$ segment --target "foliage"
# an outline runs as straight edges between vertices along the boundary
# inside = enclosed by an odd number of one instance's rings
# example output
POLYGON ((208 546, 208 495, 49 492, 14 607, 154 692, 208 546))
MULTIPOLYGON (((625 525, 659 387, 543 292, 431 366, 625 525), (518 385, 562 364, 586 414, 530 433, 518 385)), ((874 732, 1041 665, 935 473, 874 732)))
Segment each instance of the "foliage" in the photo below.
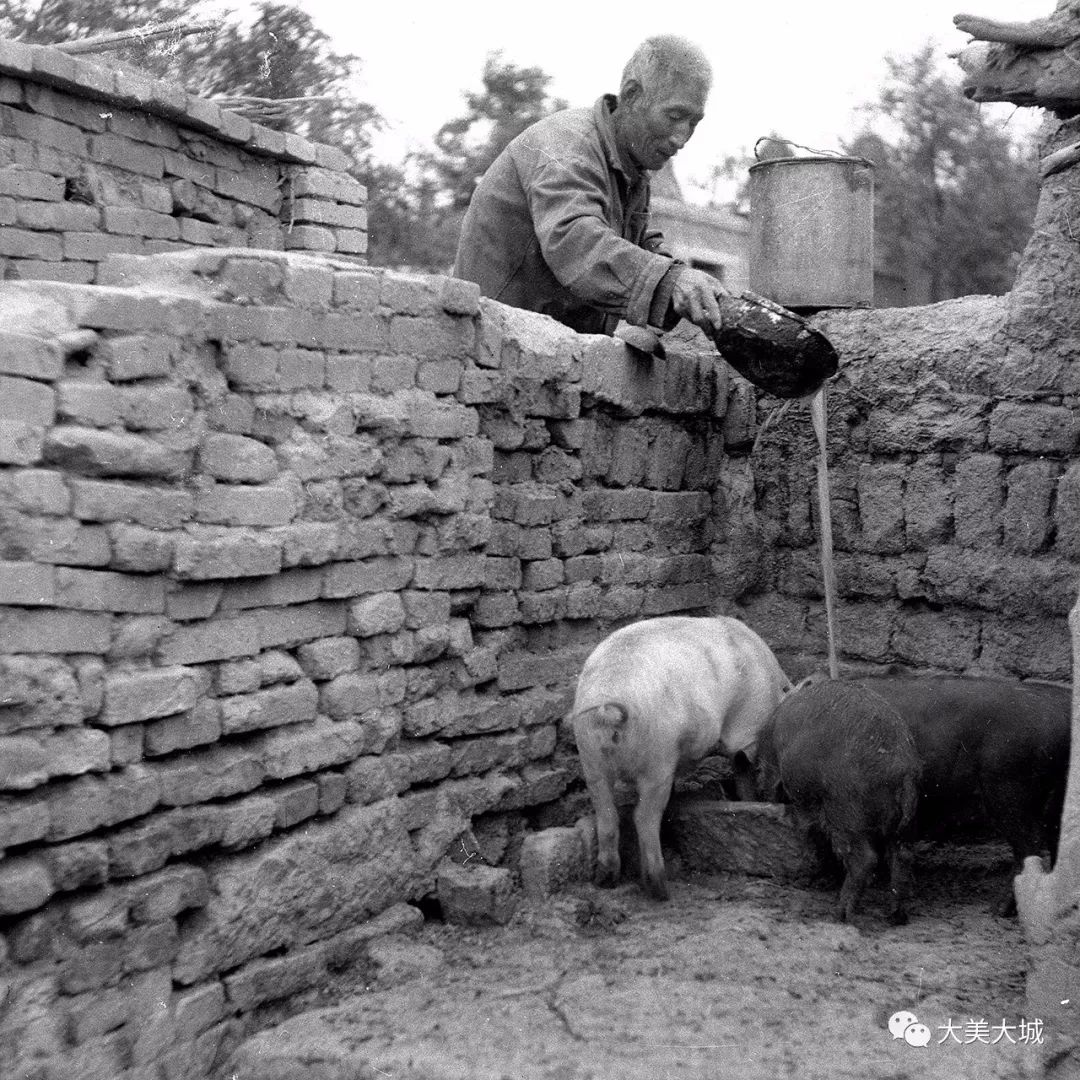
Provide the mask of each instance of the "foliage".
POLYGON ((466 112, 444 124, 435 135, 435 151, 411 155, 404 164, 405 183, 399 185, 381 208, 371 210, 371 262, 446 273, 452 268, 461 222, 477 182, 505 146, 528 126, 552 112, 566 107, 566 102, 548 95, 549 76, 537 67, 521 67, 505 62, 497 51, 486 56, 481 92, 465 91, 466 112))
POLYGON ((479 93, 468 91, 464 94, 467 108, 466 114, 446 122, 435 135, 436 153, 430 156, 428 163, 441 188, 446 192, 453 207, 463 210, 467 207, 477 181, 511 140, 534 123, 550 113, 568 107, 564 100, 550 98, 547 88, 552 78, 537 67, 520 67, 503 61, 498 51, 487 56, 482 77, 483 90, 479 93))
POLYGON ((865 126, 844 148, 845 152, 870 159, 875 165, 875 238, 878 265, 892 268, 906 281, 912 300, 930 302, 973 293, 1002 294, 1010 289, 1019 256, 1029 236, 1039 189, 1032 149, 1019 146, 963 97, 958 81, 941 72, 934 47, 930 43, 910 58, 887 58, 888 76, 877 101, 864 107, 865 126))

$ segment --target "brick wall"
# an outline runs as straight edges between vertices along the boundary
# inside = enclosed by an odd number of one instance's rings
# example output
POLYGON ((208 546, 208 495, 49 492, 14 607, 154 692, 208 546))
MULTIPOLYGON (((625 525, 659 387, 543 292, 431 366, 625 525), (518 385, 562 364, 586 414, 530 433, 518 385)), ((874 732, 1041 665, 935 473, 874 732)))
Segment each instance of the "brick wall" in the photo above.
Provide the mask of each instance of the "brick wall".
POLYGON ((47 47, 0 40, 0 264, 5 279, 48 279, 79 283, 96 282, 102 261, 112 254, 147 254, 183 250, 191 246, 296 249, 335 253, 363 264, 367 243, 366 190, 346 173, 348 158, 342 151, 257 125, 171 84, 75 58, 47 47))
POLYGON ((97 284, 7 283, 0 293, 0 865, 0 962, 9 981, 0 1047, 0 1074, 201 1077, 262 1002, 321 983, 330 969, 356 962, 371 935, 409 922, 444 856, 466 832, 492 862, 511 860, 529 818, 560 799, 577 774, 561 719, 584 654, 615 623, 634 616, 707 608, 712 598, 713 489, 723 451, 726 374, 688 348, 661 365, 634 360, 619 341, 578 336, 542 318, 482 301, 470 283, 346 268, 334 258, 234 250, 105 260, 97 284))

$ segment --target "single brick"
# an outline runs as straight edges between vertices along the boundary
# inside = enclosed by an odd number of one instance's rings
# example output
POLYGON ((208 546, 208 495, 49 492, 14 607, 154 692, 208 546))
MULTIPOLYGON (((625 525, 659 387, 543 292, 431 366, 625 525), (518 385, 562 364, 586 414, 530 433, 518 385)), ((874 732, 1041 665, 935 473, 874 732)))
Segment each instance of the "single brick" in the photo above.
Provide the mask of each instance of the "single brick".
POLYGON ((183 712, 194 707, 199 690, 199 681, 194 670, 182 666, 135 672, 107 674, 105 681, 105 705, 98 722, 111 726, 136 722, 183 712))
POLYGON ((219 247, 236 247, 244 243, 246 238, 242 229, 219 224, 213 224, 189 218, 184 218, 179 220, 180 240, 184 243, 198 246, 219 247))
POLYGON ((195 866, 176 865, 140 879, 126 889, 126 897, 132 920, 137 923, 155 923, 170 919, 185 911, 205 907, 210 897, 209 880, 205 871, 195 866))
POLYGON ((365 208, 346 204, 339 204, 325 199, 305 197, 296 197, 286 202, 283 209, 292 222, 341 227, 346 229, 367 230, 367 212, 365 208))
POLYGON ((326 960, 323 950, 308 949, 271 959, 257 959, 243 966, 234 974, 225 977, 225 985, 231 1008, 241 1012, 248 1012, 264 1002, 286 998, 323 982, 326 977, 326 960))
POLYGON ((195 500, 195 520, 210 525, 249 526, 277 526, 286 525, 299 515, 303 505, 303 497, 298 484, 283 483, 262 486, 215 484, 200 491, 195 500))
POLYGON ((392 715, 380 715, 362 724, 345 721, 333 721, 321 716, 310 724, 291 726, 267 732, 259 737, 260 758, 267 776, 280 780, 343 765, 364 753, 381 753, 397 733, 392 715))
POLYGON ((311 196, 356 205, 366 205, 368 194, 366 187, 348 175, 320 168, 308 167, 294 167, 287 170, 288 190, 295 196, 311 196))
POLYGON ((54 578, 55 571, 53 567, 42 565, 34 562, 0 561, 0 603, 5 604, 36 606, 53 606, 55 601, 54 578))
POLYGON ((310 679, 324 681, 358 668, 360 657, 360 646, 356 639, 351 637, 328 638, 301 645, 297 653, 301 666, 310 679))
POLYGON ((169 376, 174 361, 181 352, 181 344, 175 339, 161 335, 139 334, 111 337, 104 342, 102 351, 105 357, 109 376, 112 380, 123 381, 144 378, 169 376))
POLYGON ((122 400, 119 390, 110 384, 80 380, 62 380, 57 386, 57 409, 60 416, 75 423, 95 427, 111 427, 120 421, 122 400))
POLYGON ((149 210, 124 207, 105 207, 102 213, 104 230, 112 234, 138 236, 157 239, 174 240, 181 238, 180 227, 176 218, 149 210))
POLYGON ((90 138, 89 153, 91 160, 154 178, 161 178, 164 174, 164 157, 161 149, 143 144, 113 133, 97 134, 90 138))
POLYGON ((31 465, 41 462, 46 434, 46 428, 39 426, 31 426, 20 421, 9 419, 0 426, 0 464, 13 465, 31 465))
POLYGON ((108 535, 101 526, 85 526, 67 518, 38 518, 25 520, 18 531, 19 545, 34 560, 44 563, 81 566, 107 566, 110 560, 108 535))
POLYGON ((11 791, 28 791, 45 783, 49 777, 49 759, 43 740, 27 736, 0 736, 0 790, 11 791))
POLYGON ((83 159, 87 153, 87 137, 79 128, 48 117, 6 106, 0 106, 0 120, 4 134, 25 140, 39 147, 47 147, 83 159))
POLYGON ((0 861, 0 915, 9 916, 31 911, 44 905, 54 893, 54 885, 45 865, 36 859, 24 857, 12 857, 0 861))
POLYGON ((320 807, 320 793, 318 784, 310 781, 296 781, 274 790, 270 795, 277 807, 277 814, 275 820, 275 829, 287 829, 318 814, 320 807))
POLYGON ((478 925, 489 924, 506 925, 516 909, 518 898, 514 890, 513 876, 510 870, 483 865, 469 866, 445 861, 438 870, 436 881, 437 894, 444 920, 451 924, 478 925))
POLYGON ((46 438, 44 448, 46 460, 84 474, 99 475, 158 477, 169 479, 179 478, 187 471, 191 456, 184 451, 172 449, 145 436, 71 426, 53 429, 46 438))
POLYGON ((21 375, 43 380, 55 380, 63 373, 64 356, 56 342, 45 338, 0 330, 0 372, 13 375, 21 375))
POLYGON ((324 815, 335 813, 344 805, 347 795, 348 785, 344 775, 336 773, 322 773, 316 779, 319 791, 319 813, 324 815))
POLYGON ((317 639, 345 634, 347 615, 344 604, 333 602, 313 602, 280 608, 267 608, 254 613, 258 621, 260 642, 263 648, 289 648, 317 639))
POLYGON ((157 529, 175 528, 191 517, 194 506, 193 494, 182 488, 158 488, 143 484, 134 484, 73 478, 69 481, 72 497, 72 512, 79 520, 108 522, 112 521, 131 522, 157 529))
POLYGON ((333 301, 335 305, 371 313, 378 307, 380 291, 380 273, 371 269, 358 271, 340 271, 334 274, 334 286, 333 301))
POLYGON ((201 471, 221 480, 236 482, 262 482, 272 479, 278 471, 276 458, 272 449, 264 443, 239 435, 212 433, 205 437, 198 451, 198 466, 201 471))
POLYGON ((35 259, 47 261, 58 261, 63 258, 63 247, 60 237, 52 234, 4 226, 0 226, 0 256, 35 259))
POLYGON ((110 235, 98 232, 79 232, 69 231, 62 235, 63 256, 65 260, 81 260, 96 263, 116 254, 139 254, 142 250, 142 237, 110 235))
POLYGON ((180 577, 190 579, 204 579, 259 576, 279 572, 282 562, 282 543, 272 537, 252 530, 224 528, 209 526, 193 526, 176 540, 174 569, 180 577))
POLYGON ((156 766, 161 785, 161 802, 167 806, 195 806, 213 799, 223 798, 252 790, 262 783, 266 775, 266 770, 258 754, 245 746, 219 746, 198 750, 164 761, 156 766))
POLYGON ((365 255, 368 250, 368 234, 365 229, 357 228, 335 228, 333 232, 337 251, 346 254, 365 255))
POLYGON ((92 231, 98 228, 102 212, 98 207, 74 203, 25 202, 17 206, 15 224, 28 229, 54 232, 77 231, 92 231))
POLYGON ((49 831, 50 819, 49 805, 46 799, 21 795, 17 797, 0 797, 0 847, 14 847, 43 839, 49 831))
POLYGON ((362 638, 378 634, 395 633, 405 625, 405 612, 400 596, 396 593, 380 593, 354 601, 349 606, 348 631, 362 638))
POLYGON ((163 613, 165 609, 164 580, 112 572, 59 567, 55 572, 56 606, 91 611, 110 611, 137 614, 163 613))
MULTIPOLYGON (((116 570, 140 573, 167 571, 173 564, 176 534, 160 531, 156 527, 145 528, 135 525, 118 524, 110 526, 108 532, 111 549, 110 565, 116 570)), ((169 610, 170 617, 183 618, 172 614, 171 606, 169 610)))
POLYGON ((68 891, 87 886, 102 885, 108 880, 108 858, 107 845, 101 841, 80 841, 64 844, 50 845, 42 849, 41 856, 58 890, 68 891))
POLYGON ((113 110, 108 117, 108 129, 116 134, 133 140, 138 143, 147 143, 176 150, 182 146, 182 141, 175 125, 159 117, 146 112, 135 112, 124 110, 113 110))
POLYGON ((36 170, 16 165, 8 165, 0 169, 0 196, 12 196, 17 198, 43 200, 55 202, 63 199, 65 191, 65 177, 52 175, 36 170))
POLYGON ((96 268, 94 263, 73 261, 53 262, 29 259, 11 259, 8 264, 9 275, 12 280, 27 281, 51 281, 83 285, 93 283, 95 276, 96 268))
POLYGON ((68 731, 61 731, 42 740, 48 760, 48 770, 50 778, 82 775, 91 771, 102 772, 110 767, 110 741, 107 733, 92 729, 81 728, 68 731))
POLYGON ((296 225, 284 229, 284 245, 286 250, 303 250, 329 253, 336 250, 336 238, 332 229, 314 225, 296 225))
POLYGON ((111 615, 55 610, 31 610, 16 608, 0 608, 0 653, 78 653, 103 654, 109 650, 113 618, 111 615))
POLYGON ((160 645, 159 658, 164 664, 198 664, 210 661, 257 655, 261 650, 260 629, 257 615, 245 614, 232 618, 215 619, 186 626, 176 626, 160 645))
POLYGON ((193 403, 190 393, 179 387, 133 387, 121 389, 121 414, 126 427, 133 430, 175 431, 188 428, 193 416, 193 403))
POLYGON ((318 703, 318 690, 312 682, 305 680, 293 684, 275 687, 252 694, 220 699, 223 734, 227 735, 314 720, 318 703))
POLYGON ((413 560, 406 558, 389 557, 367 559, 362 562, 341 562, 333 564, 326 569, 322 596, 330 598, 341 598, 371 593, 398 591, 411 583, 414 572, 413 560))

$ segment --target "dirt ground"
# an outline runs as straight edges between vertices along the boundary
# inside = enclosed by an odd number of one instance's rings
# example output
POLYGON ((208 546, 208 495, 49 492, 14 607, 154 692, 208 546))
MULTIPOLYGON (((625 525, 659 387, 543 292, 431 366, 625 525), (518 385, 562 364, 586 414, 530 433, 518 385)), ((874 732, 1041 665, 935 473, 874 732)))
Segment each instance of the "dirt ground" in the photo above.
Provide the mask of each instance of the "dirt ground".
POLYGON ((832 921, 833 891, 728 874, 682 876, 674 865, 673 899, 665 904, 650 902, 633 883, 604 891, 584 884, 544 902, 526 901, 505 927, 466 928, 428 921, 417 934, 383 941, 370 983, 326 989, 346 995, 336 1004, 303 1012, 247 1040, 221 1075, 222 1080, 777 1080, 789 1077, 804 1080, 999 1080, 1039 1076, 1039 1018, 1025 1015, 1023 946, 1018 922, 991 913, 1010 879, 1007 849, 992 845, 920 846, 917 850, 917 892, 909 925, 893 928, 884 921, 883 893, 873 889, 853 926, 832 921), (911 1017, 888 1023, 901 1010, 911 1017))

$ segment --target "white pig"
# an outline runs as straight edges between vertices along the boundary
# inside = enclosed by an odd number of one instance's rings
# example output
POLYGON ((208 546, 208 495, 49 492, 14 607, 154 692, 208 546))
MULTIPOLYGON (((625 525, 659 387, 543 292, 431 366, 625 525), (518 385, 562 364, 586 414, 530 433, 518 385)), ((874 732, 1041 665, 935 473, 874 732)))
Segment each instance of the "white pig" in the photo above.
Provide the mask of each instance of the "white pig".
POLYGON ((621 628, 602 641, 589 656, 579 679, 571 718, 577 745, 597 821, 598 853, 597 884, 611 886, 620 878, 619 825, 614 790, 618 780, 634 783, 638 800, 634 812, 644 889, 657 900, 668 899, 668 889, 659 836, 661 817, 668 802, 675 774, 718 747, 731 755, 741 751, 753 760, 758 732, 791 685, 769 647, 756 633, 735 618, 674 616, 649 619, 621 628))

